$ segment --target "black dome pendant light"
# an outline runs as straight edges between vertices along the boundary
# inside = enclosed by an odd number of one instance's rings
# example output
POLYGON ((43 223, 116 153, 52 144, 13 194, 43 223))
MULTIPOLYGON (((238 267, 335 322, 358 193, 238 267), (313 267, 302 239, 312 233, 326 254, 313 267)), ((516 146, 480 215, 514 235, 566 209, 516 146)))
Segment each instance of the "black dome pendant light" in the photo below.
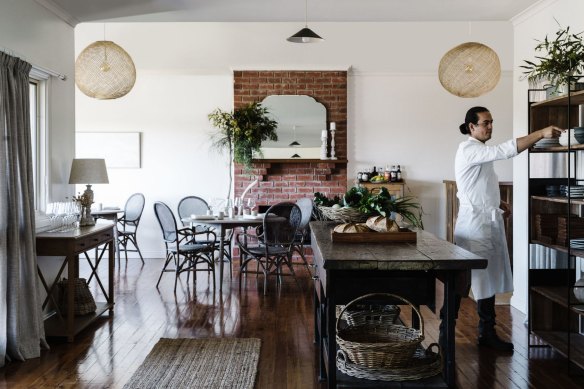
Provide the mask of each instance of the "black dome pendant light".
POLYGON ((307 0, 305 0, 305 27, 295 34, 286 39, 287 41, 295 43, 311 43, 320 42, 325 40, 317 34, 315 32, 308 28, 307 23, 307 0))

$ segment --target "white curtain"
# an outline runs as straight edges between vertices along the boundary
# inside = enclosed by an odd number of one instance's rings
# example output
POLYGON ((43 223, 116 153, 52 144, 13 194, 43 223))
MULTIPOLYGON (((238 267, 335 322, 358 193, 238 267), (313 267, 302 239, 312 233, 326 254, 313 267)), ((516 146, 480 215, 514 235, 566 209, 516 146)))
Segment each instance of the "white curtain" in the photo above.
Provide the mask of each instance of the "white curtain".
POLYGON ((0 52, 0 368, 4 365, 6 360, 22 360, 40 356, 40 346, 45 344, 44 327, 37 278, 37 262, 36 258, 32 166, 32 151, 30 130, 29 79, 30 63, 0 52))

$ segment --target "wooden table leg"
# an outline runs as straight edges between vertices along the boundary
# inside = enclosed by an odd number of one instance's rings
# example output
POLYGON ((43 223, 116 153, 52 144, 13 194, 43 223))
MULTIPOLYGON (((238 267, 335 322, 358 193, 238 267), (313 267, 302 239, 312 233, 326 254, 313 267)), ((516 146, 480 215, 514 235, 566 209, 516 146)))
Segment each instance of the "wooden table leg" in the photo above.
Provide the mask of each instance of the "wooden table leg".
POLYGON ((225 227, 221 224, 220 233, 219 251, 220 275, 219 285, 220 287, 220 292, 222 292, 223 281, 224 265, 223 263, 224 257, 223 247, 224 243, 225 227))
POLYGON ((454 283, 455 278, 453 272, 446 272, 444 282, 444 292, 446 308, 445 322, 446 332, 446 348, 445 352, 444 377, 449 388, 455 388, 455 316, 456 312, 455 301, 455 287, 454 283))
POLYGON ((66 260, 68 266, 67 295, 67 314, 66 318, 67 334, 67 339, 70 343, 74 341, 74 306, 75 302, 74 297, 74 281, 77 275, 77 272, 75 264, 78 260, 78 256, 72 256, 68 255, 66 260))

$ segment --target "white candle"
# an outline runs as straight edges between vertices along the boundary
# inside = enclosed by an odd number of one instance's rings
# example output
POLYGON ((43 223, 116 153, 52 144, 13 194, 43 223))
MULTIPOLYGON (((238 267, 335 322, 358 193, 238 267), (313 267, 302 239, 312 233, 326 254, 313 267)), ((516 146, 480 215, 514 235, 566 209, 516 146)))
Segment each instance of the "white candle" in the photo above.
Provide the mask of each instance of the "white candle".
POLYGON ((328 134, 327 135, 327 130, 322 130, 321 138, 327 138, 328 134))
POLYGON ((335 122, 331 122, 330 125, 330 130, 332 131, 336 130, 336 124, 335 122))

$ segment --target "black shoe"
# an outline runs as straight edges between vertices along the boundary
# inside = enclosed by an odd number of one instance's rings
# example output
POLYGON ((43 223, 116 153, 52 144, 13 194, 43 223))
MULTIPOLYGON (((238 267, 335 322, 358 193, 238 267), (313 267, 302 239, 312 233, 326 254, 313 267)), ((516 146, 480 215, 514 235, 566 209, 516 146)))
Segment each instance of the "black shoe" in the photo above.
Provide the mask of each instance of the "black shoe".
POLYGON ((514 347, 512 343, 503 341, 498 337, 496 333, 492 333, 481 336, 479 336, 478 341, 479 346, 485 346, 501 351, 513 351, 514 347))

